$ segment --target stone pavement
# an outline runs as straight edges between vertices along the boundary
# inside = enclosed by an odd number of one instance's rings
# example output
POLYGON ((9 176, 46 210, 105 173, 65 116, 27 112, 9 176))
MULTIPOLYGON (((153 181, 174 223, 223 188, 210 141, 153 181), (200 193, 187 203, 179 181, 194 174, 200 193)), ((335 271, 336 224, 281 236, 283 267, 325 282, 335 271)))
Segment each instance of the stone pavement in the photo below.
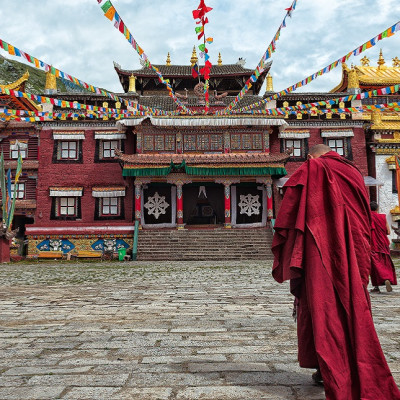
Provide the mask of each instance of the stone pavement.
MULTIPOLYGON (((287 286, 275 283, 270 276, 271 264, 266 262, 228 262, 90 263, 61 262, 5 265, 0 267, 0 400, 85 399, 183 400, 202 399, 230 400, 234 399, 313 400, 324 399, 323 389, 312 384, 310 377, 311 371, 298 368, 296 360, 296 330, 291 316, 292 299, 287 286)), ((396 380, 400 384, 400 288, 391 293, 372 296, 374 318, 384 351, 396 380)))

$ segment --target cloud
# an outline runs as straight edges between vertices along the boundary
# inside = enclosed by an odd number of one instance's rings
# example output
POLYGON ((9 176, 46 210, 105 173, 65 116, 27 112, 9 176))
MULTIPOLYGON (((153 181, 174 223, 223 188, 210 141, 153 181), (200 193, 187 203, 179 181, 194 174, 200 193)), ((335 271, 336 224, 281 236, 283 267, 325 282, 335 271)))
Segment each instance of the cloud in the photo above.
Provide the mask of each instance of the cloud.
MULTIPOLYGON (((113 66, 113 60, 126 69, 140 68, 139 57, 126 40, 103 15, 102 11, 94 0, 43 0, 39 2, 27 0, 2 0, 0 15, 2 26, 1 38, 42 60, 89 83, 115 91, 122 90, 113 66)), ((396 0, 334 0, 298 0, 293 16, 287 19, 287 27, 282 30, 273 59, 272 72, 275 90, 281 90, 313 73, 339 58, 395 23, 394 17, 400 15, 400 2, 396 0)), ((214 37, 214 43, 209 46, 211 61, 215 64, 220 51, 224 64, 235 63, 240 56, 246 59, 246 67, 255 68, 280 24, 291 0, 254 0, 250 3, 225 0, 206 0, 207 5, 214 8, 209 14, 210 23, 206 27, 206 35, 214 37)), ((197 1, 178 0, 160 1, 114 0, 113 3, 135 38, 154 64, 164 64, 169 51, 173 64, 189 64, 193 46, 198 44, 191 12, 198 5, 197 1)), ((388 64, 391 58, 399 56, 400 32, 392 37, 381 41, 379 45, 365 53, 375 64, 381 47, 388 64)), ((302 89, 306 91, 328 91, 340 82, 341 67, 319 79, 302 89)), ((359 57, 348 61, 359 64, 359 57)))

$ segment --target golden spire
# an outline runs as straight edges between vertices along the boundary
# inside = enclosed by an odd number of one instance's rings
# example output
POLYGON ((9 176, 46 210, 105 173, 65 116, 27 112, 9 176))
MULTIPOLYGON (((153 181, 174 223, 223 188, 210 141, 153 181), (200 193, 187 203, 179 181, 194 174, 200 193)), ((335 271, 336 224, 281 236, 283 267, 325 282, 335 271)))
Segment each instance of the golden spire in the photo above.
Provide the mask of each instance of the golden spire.
POLYGON ((219 51, 218 62, 218 66, 222 66, 222 61, 221 54, 219 51))
POLYGON ((348 84, 347 89, 359 89, 359 81, 357 73, 353 65, 351 69, 348 73, 348 84))
POLYGON ((57 91, 57 87, 56 76, 50 72, 46 72, 45 91, 45 92, 49 93, 53 93, 57 91))
POLYGON ((129 85, 128 92, 132 93, 136 93, 136 77, 132 74, 129 78, 129 85))
POLYGON ((191 66, 193 66, 198 60, 198 59, 196 51, 196 47, 194 45, 193 49, 191 59, 190 58, 191 66))
POLYGON ((372 124, 377 125, 378 125, 382 122, 382 118, 381 111, 378 109, 374 109, 372 112, 371 116, 371 120, 372 124))
POLYGON ((384 68, 385 61, 383 57, 382 50, 381 48, 380 52, 379 59, 377 63, 378 65, 378 69, 380 69, 384 68))
POLYGON ((168 52, 167 58, 166 61, 166 65, 169 66, 171 65, 170 53, 168 52))
POLYGON ((266 92, 272 92, 274 91, 273 86, 273 79, 271 74, 269 73, 267 74, 266 83, 266 92))
POLYGON ((396 55, 396 57, 392 59, 393 65, 393 67, 400 67, 400 61, 398 57, 396 55))
POLYGON ((360 60, 363 67, 364 66, 369 66, 370 61, 368 57, 367 59, 367 56, 365 56, 360 60))

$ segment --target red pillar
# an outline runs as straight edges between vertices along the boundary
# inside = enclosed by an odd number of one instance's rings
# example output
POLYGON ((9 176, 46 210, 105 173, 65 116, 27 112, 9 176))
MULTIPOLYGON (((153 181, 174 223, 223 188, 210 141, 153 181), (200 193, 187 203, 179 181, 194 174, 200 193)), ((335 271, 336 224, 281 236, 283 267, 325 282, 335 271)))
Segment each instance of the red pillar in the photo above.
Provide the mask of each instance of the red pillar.
POLYGON ((225 214, 225 222, 224 227, 227 228, 231 228, 231 204, 230 187, 230 183, 225 183, 224 186, 224 194, 225 214))
POLYGON ((135 183, 135 220, 138 220, 140 224, 141 216, 141 183, 135 183))
POLYGON ((267 219, 269 220, 273 219, 273 199, 272 182, 267 182, 266 185, 267 203, 267 219))
POLYGON ((10 262, 10 241, 4 237, 1 237, 0 240, 0 263, 6 263, 10 262))
POLYGON ((183 217, 183 186, 180 182, 176 183, 177 191, 177 200, 176 204, 177 208, 177 225, 178 229, 182 229, 184 228, 183 217))

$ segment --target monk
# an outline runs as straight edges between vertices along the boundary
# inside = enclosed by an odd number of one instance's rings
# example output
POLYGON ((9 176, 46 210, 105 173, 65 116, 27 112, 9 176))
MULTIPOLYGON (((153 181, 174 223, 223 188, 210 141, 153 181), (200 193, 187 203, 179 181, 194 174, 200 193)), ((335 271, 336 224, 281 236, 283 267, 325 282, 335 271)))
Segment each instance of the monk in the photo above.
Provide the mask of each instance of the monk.
POLYGON ((301 367, 317 369, 314 380, 323 382, 327 400, 372 400, 383 399, 400 400, 400 395, 384 356, 373 323, 367 286, 369 281, 371 248, 370 249, 371 217, 368 196, 361 173, 353 164, 325 145, 316 145, 311 150, 307 160, 292 176, 285 185, 285 192, 281 207, 274 226, 275 232, 272 247, 274 255, 273 276, 279 283, 290 279, 290 289, 296 300, 298 343, 298 359, 301 367))
POLYGON ((380 286, 385 284, 387 292, 392 292, 392 285, 397 285, 395 269, 393 262, 390 256, 390 249, 389 247, 390 243, 387 236, 390 234, 390 229, 385 214, 378 214, 378 204, 374 201, 370 203, 372 220, 371 243, 372 256, 371 271, 371 282, 374 288, 370 291, 380 293, 379 285, 380 286))

